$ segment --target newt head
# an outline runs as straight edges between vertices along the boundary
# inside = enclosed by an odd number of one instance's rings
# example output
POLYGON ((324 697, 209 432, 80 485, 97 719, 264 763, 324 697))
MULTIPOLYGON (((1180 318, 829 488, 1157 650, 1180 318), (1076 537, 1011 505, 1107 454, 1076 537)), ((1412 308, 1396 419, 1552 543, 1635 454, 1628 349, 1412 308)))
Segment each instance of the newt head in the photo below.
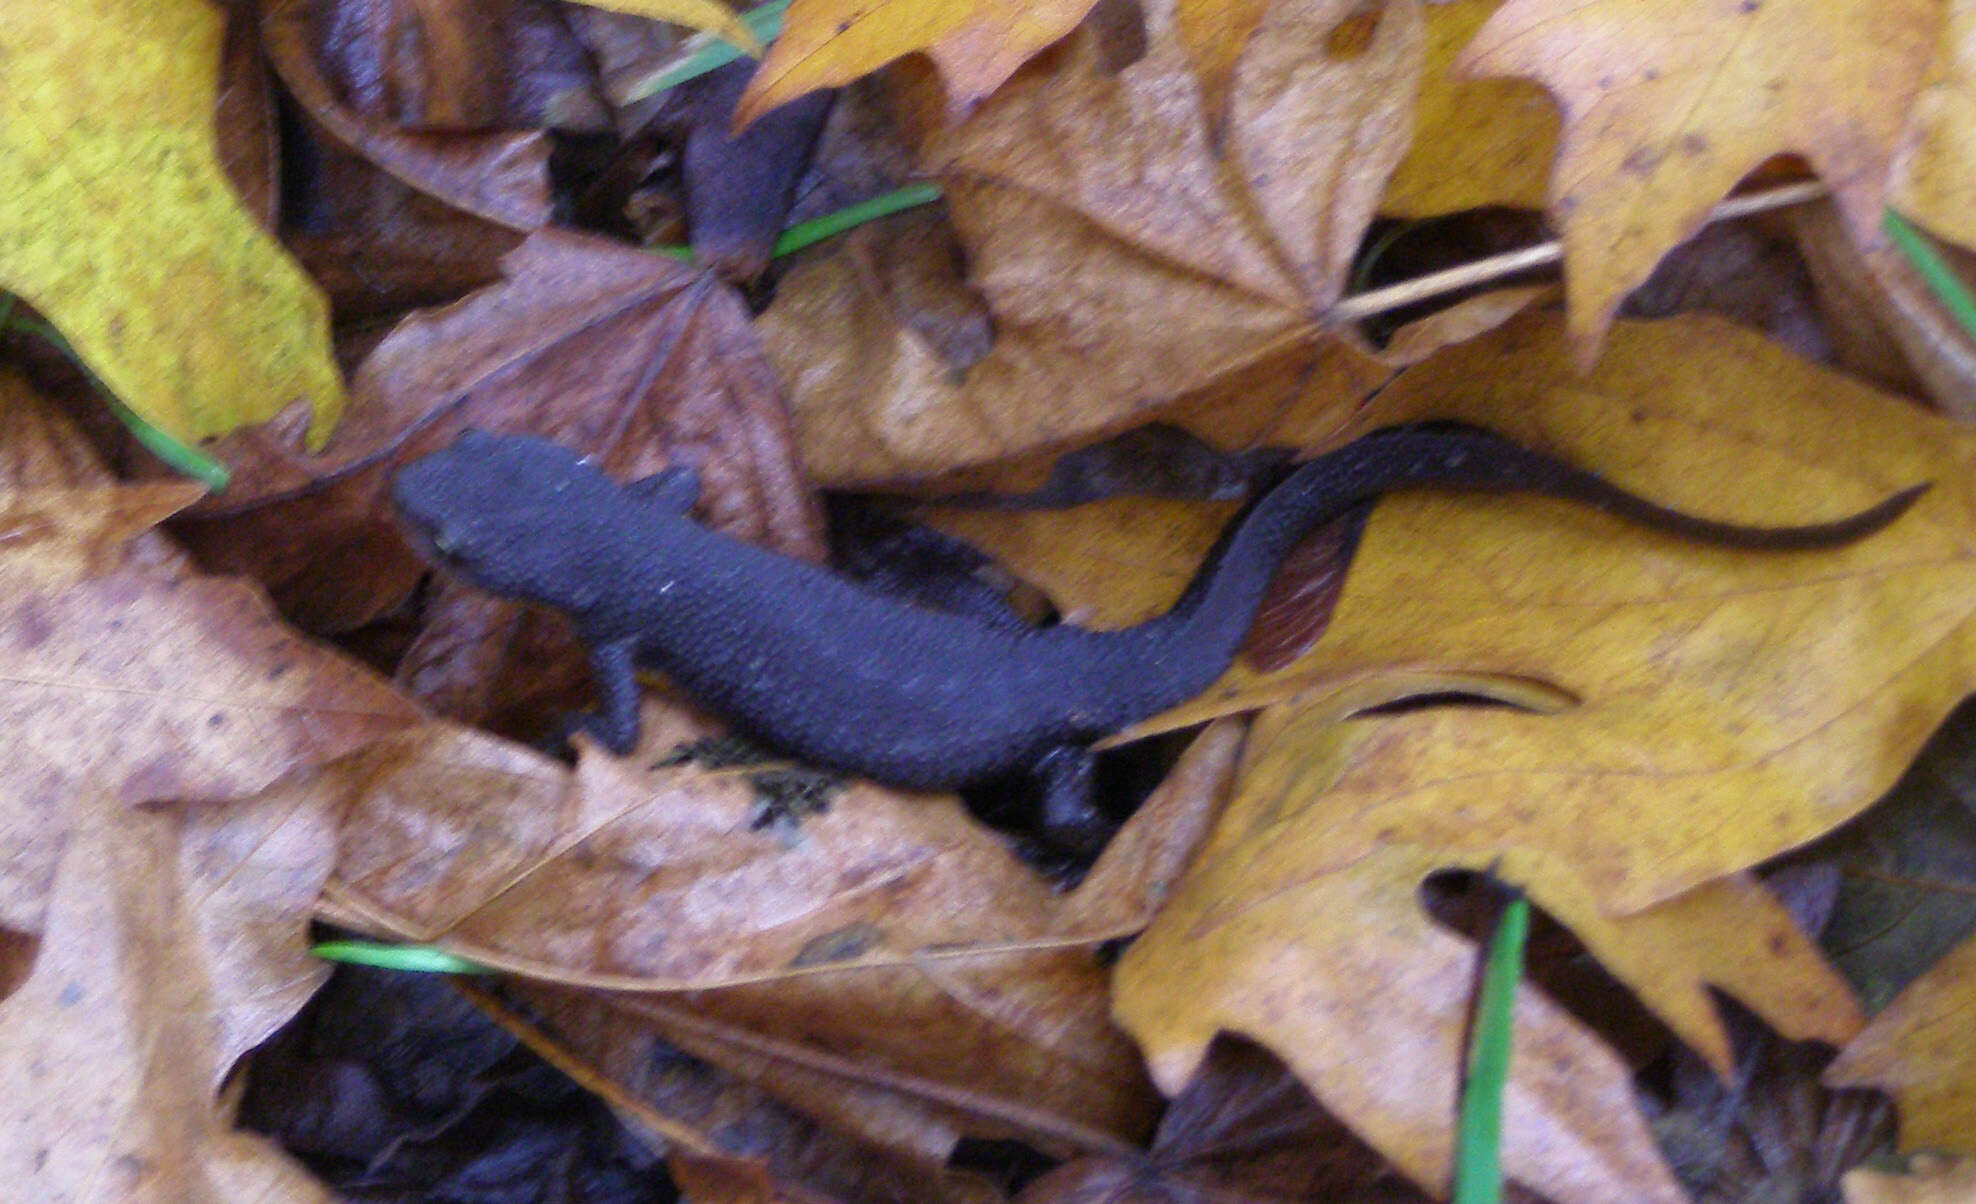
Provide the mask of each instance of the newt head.
POLYGON ((415 547, 430 560, 491 592, 568 605, 570 591, 595 573, 597 531, 606 527, 624 505, 620 486, 589 461, 559 444, 531 436, 493 434, 469 428, 450 446, 420 458, 398 471, 391 485, 392 498, 415 547))

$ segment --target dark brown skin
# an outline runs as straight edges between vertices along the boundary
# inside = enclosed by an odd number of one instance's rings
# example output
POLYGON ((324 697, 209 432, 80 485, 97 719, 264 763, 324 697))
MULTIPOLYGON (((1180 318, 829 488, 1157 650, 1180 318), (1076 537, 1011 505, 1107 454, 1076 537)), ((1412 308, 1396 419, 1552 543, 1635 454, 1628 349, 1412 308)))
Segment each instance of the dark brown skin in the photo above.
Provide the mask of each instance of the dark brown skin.
POLYGON ((1589 473, 1479 430, 1400 429, 1371 436, 1300 466, 1237 522, 1170 612, 1132 628, 1100 633, 1068 625, 1022 630, 920 608, 865 591, 827 571, 708 531, 685 517, 697 491, 689 473, 676 472, 621 486, 576 454, 544 440, 468 431, 451 447, 418 460, 399 473, 392 492, 400 513, 438 563, 490 592, 545 603, 570 613, 590 648, 605 706, 587 725, 611 750, 627 753, 639 735, 635 666, 655 668, 750 735, 819 765, 911 789, 945 789, 1025 771, 1043 778, 1050 821, 1069 832, 1090 828, 1090 742, 1197 695, 1229 667, 1279 563, 1307 532, 1351 504, 1399 489, 1540 493, 1577 502, 1672 535, 1720 545, 1772 551, 1828 548, 1863 538, 1896 520, 1926 487, 1914 487, 1847 519, 1810 526, 1760 529, 1695 518, 1642 500, 1589 473))

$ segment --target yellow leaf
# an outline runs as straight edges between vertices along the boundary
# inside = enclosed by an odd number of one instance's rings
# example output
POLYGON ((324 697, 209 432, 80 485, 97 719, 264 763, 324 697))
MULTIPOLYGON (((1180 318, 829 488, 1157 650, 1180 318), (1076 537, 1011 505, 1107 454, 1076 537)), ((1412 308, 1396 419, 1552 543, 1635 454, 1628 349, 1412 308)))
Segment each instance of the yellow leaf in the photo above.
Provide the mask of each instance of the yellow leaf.
POLYGON ((716 34, 751 54, 759 54, 761 46, 751 31, 725 6, 715 0, 576 0, 588 7, 620 12, 681 25, 716 34))
MULTIPOLYGON (((1750 333, 1711 318, 1619 326, 1597 373, 1576 374, 1556 315, 1533 314, 1404 372, 1344 437, 1381 426, 1445 417, 1490 427, 1603 472, 1635 491, 1689 511, 1758 525, 1829 520, 1924 480, 1934 488, 1894 527, 1850 547, 1809 553, 1761 554, 1688 544, 1560 503, 1513 497, 1397 495, 1376 507, 1327 633, 1305 657, 1271 675, 1242 669, 1155 728, 1262 704, 1233 801, 1176 896, 1122 963, 1117 1005, 1169 1089, 1184 1081, 1216 1029, 1243 1031, 1276 1050, 1338 1115, 1425 1183, 1439 1182, 1471 960, 1435 940, 1413 897, 1420 876, 1437 866, 1501 867, 1689 1043, 1722 1067, 1729 1052, 1706 987, 1723 988, 1791 1035, 1840 1043, 1860 1022, 1847 989, 1776 904, 1737 872, 1847 821, 1886 789, 1976 676, 1976 549, 1968 537, 1974 443, 1963 429, 1798 360, 1750 333), (1420 692, 1422 680, 1503 696, 1518 682, 1538 696, 1534 708, 1441 707, 1347 719, 1367 703, 1420 692), (1446 1059, 1394 1086, 1396 1049, 1446 1059)), ((1616 1181, 1643 1156, 1642 1131, 1601 1118, 1600 1092, 1624 1092, 1625 1068, 1590 1058, 1564 1018, 1540 1013, 1518 1037, 1579 1060, 1588 1083, 1550 1083, 1532 1066, 1518 1098, 1577 1135, 1566 1163, 1530 1129, 1507 1154, 1532 1186, 1616 1181)), ((1051 586, 1065 614, 1117 597, 1116 620, 1165 604, 1198 559, 1213 522, 1187 524, 1170 557, 1154 541, 1101 556, 1071 528, 1064 553, 1024 514, 1011 567, 1051 586)), ((1131 520, 1089 507, 1062 520, 1124 530, 1131 520)))
POLYGON ((1907 987, 1844 1050, 1827 1072, 1827 1081, 1837 1087, 1874 1087, 1894 1095, 1901 1111, 1901 1148, 1936 1147, 1967 1155, 1976 1153, 1976 1044, 1971 1044, 1972 1016, 1976 1016, 1976 940, 1965 941, 1907 987))
POLYGON ((1941 236, 1967 247, 1976 247, 1976 0, 1952 0, 1948 8, 1947 29, 1938 59, 1928 74, 1927 86, 1916 101, 1910 125, 1895 163, 1890 203, 1941 236))
POLYGON ((5 71, 0 116, 0 286, 20 294, 50 318, 99 377, 131 409, 180 439, 195 439, 261 420, 302 399, 314 405, 313 438, 325 436, 341 405, 341 384, 329 350, 327 306, 311 282, 242 208, 219 167, 212 126, 223 16, 204 0, 86 0, 60 5, 0 0, 0 61, 5 71))
POLYGON ((950 104, 963 105, 991 93, 1030 57, 1070 32, 1091 9, 1096 0, 794 0, 785 16, 784 29, 736 107, 736 122, 746 124, 765 112, 809 92, 848 83, 908 53, 925 52, 934 60, 946 81, 950 104))
POLYGON ((1789 152, 1803 155, 1831 188, 1858 242, 1877 242, 1888 165, 1940 30, 1943 8, 1933 0, 1506 0, 1461 58, 1466 70, 1538 79, 1565 112, 1563 142, 1551 186, 1551 213, 1562 229, 1571 299, 1571 330, 1580 362, 1588 365, 1623 296, 1645 280, 1665 252, 1700 228, 1711 208, 1743 177, 1769 157, 1789 152))
POLYGON ((1456 0, 1426 7, 1426 60, 1416 107, 1415 140, 1395 170, 1380 209, 1389 216, 1424 218, 1492 205, 1537 209, 1543 206, 1560 125, 1556 108, 1541 88, 1522 80, 1464 78, 1454 70, 1457 57, 1497 5, 1497 0, 1456 0))

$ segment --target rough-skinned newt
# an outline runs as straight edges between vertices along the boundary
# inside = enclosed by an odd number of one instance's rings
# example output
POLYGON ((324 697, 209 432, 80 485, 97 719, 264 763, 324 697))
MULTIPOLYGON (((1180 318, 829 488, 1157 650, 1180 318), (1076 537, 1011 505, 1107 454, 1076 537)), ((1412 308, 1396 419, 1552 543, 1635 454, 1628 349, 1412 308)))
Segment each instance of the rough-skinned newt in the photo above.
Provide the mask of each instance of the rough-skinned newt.
POLYGON ((1236 521, 1170 611, 1134 627, 1100 633, 1068 624, 1027 629, 919 607, 867 591, 828 571, 707 530, 686 516, 698 497, 697 476, 683 467, 621 485, 580 455, 541 438, 467 431, 452 445, 409 464, 394 479, 393 500, 423 550, 441 566, 487 591, 557 607, 572 616, 589 648, 603 707, 583 724, 614 752, 628 753, 639 735, 637 665, 661 670, 694 698, 756 738, 818 765, 910 789, 954 788, 1014 773, 1036 773, 1044 785, 1046 825, 1073 843, 1091 831, 1089 742, 1197 695, 1229 668, 1279 563, 1308 531, 1351 504, 1395 490, 1524 491, 1570 500, 1670 534, 1713 544, 1764 550, 1816 549, 1854 541, 1893 522, 1927 486, 1916 486, 1843 520, 1797 527, 1748 527, 1694 517, 1645 501, 1589 472, 1471 428, 1394 428, 1302 464, 1236 521))

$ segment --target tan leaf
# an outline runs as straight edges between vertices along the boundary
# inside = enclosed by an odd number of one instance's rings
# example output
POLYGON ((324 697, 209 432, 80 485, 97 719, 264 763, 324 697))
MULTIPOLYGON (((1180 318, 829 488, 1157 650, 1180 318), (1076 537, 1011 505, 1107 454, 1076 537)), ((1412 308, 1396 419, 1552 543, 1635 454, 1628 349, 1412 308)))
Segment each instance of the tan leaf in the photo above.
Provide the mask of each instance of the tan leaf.
POLYGON ((1146 1120, 1147 1091, 1132 1051, 1106 1019, 1106 973, 1089 952, 1095 942, 1136 930, 1162 901, 1201 835, 1237 745, 1232 729, 1211 730, 1121 834, 1078 891, 1057 895, 950 798, 910 796, 816 777, 808 805, 775 809, 741 771, 665 766, 665 751, 705 730, 648 705, 644 748, 631 760, 586 755, 574 776, 536 755, 465 734, 411 736, 349 761, 343 780, 352 807, 332 901, 385 932, 444 944, 470 958, 553 981, 623 991, 728 986, 643 1013, 671 1038, 727 1063, 740 1046, 767 1060, 764 1076, 895 1091, 1059 1145, 1065 1133, 1132 1132, 1146 1120))
POLYGON ((0 1171, 18 1199, 179 1204, 331 1200, 330 1194, 265 1140, 236 1130, 216 1094, 235 1060, 293 1015, 327 974, 302 946, 309 910, 334 857, 331 815, 301 798, 203 809, 136 810, 84 784, 65 799, 68 830, 32 975, 0 1005, 0 1171))
POLYGON ((1906 1173, 1894 1173, 1861 1167, 1848 1172, 1842 1182, 1846 1204, 1969 1204, 1976 1199, 1976 1159, 1918 1155, 1912 1159, 1906 1173))
POLYGON ((156 555, 125 556, 125 541, 191 500, 186 485, 0 489, 0 677, 11 683, 0 699, 0 722, 13 734, 12 753, 0 767, 0 829, 7 833, 0 869, 0 923, 37 931, 51 873, 67 832, 69 799, 95 790, 129 805, 175 799, 225 799, 253 793, 289 771, 327 759, 414 721, 417 710, 375 675, 294 635, 278 621, 259 592, 242 583, 192 576, 158 564, 156 555))
POLYGON ((959 382, 923 339, 870 309, 846 312, 856 285, 840 267, 793 273, 760 325, 766 347, 790 385, 807 466, 825 481, 870 480, 922 475, 1126 427, 1169 402, 1295 352, 1340 393, 1325 396, 1334 414, 1356 403, 1377 365, 1334 373, 1331 357, 1367 359, 1325 329, 1318 316, 1342 293, 1347 266, 1408 131, 1408 107, 1394 99, 1411 88, 1419 64, 1419 12, 1409 0, 1386 5, 1364 50, 1335 58, 1325 40, 1351 5, 1345 0, 1291 0, 1275 6, 1247 42, 1231 79, 1227 147, 1214 145, 1193 68, 1171 29, 1153 28, 1146 57, 1114 74, 1104 69, 1089 38, 1072 40, 1054 71, 1013 83, 933 148, 949 206, 996 320, 998 340, 959 382))
POLYGON ((1574 345, 1581 364, 1590 364, 1619 304, 1670 248, 1700 228, 1712 206, 1763 160, 1787 152, 1801 154, 1830 186, 1858 242, 1877 242, 1888 166, 1940 30, 1942 7, 1933 0, 1566 0, 1506 0, 1461 58, 1463 68, 1492 75, 1524 76, 1545 84, 1564 112, 1563 138, 1551 188, 1551 213, 1563 232, 1574 345))

